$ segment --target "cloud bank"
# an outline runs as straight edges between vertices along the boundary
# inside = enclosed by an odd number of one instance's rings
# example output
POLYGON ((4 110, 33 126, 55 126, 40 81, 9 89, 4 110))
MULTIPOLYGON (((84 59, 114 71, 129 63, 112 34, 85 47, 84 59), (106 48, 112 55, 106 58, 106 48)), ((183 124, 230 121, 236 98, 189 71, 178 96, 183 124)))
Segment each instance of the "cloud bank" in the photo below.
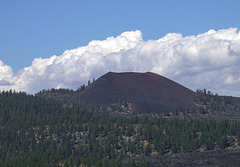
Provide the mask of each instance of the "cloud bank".
POLYGON ((126 32, 116 37, 110 37, 105 40, 101 41, 96 40, 92 41, 86 46, 79 47, 71 50, 67 50, 60 56, 55 55, 46 59, 38 58, 34 59, 31 66, 23 69, 14 74, 11 68, 0 61, 0 90, 7 90, 12 89, 20 91, 25 91, 29 93, 35 93, 43 89, 58 88, 65 88, 76 89, 89 80, 96 79, 108 71, 121 72, 131 71, 136 72, 145 72, 149 71, 154 72, 169 78, 193 90, 206 88, 216 93, 236 96, 240 96, 240 34, 237 28, 230 28, 216 31, 212 30, 196 36, 188 36, 184 37, 180 34, 176 33, 170 33, 163 37, 157 40, 153 40, 143 41, 142 34, 139 30, 126 32))

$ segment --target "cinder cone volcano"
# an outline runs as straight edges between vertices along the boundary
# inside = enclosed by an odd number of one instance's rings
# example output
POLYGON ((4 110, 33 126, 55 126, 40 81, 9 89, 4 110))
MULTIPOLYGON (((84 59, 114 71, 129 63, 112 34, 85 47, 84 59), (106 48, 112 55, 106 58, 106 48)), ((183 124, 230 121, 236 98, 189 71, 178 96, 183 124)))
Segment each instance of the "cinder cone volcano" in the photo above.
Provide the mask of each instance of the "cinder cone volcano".
POLYGON ((196 108, 194 101, 194 97, 198 95, 191 90, 171 80, 157 74, 148 72, 146 73, 135 73, 131 72, 123 73, 117 73, 109 72, 98 79, 89 86, 82 92, 77 95, 82 103, 104 106, 110 106, 115 103, 119 103, 120 101, 124 101, 132 104, 134 111, 143 113, 150 112, 160 110, 165 108, 170 109, 180 108, 189 109, 196 108))

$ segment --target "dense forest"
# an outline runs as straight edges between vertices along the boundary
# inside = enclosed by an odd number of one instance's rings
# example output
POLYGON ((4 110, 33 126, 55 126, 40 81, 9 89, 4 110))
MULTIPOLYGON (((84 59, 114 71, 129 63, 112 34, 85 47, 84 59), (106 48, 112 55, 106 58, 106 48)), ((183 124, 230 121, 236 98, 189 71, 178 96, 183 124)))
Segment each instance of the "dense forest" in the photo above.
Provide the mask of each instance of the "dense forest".
MULTIPOLYGON (((81 104, 59 101, 53 99, 35 95, 28 95, 24 92, 2 91, 0 95, 0 166, 82 166, 150 166, 151 162, 146 158, 150 156, 158 156, 161 160, 161 156, 168 154, 181 153, 194 153, 212 150, 231 149, 235 149, 240 147, 240 121, 219 120, 209 117, 205 119, 197 119, 186 116, 180 119, 176 118, 171 119, 146 115, 147 116, 118 116, 109 114, 98 107, 88 106, 81 104), (141 162, 135 162, 133 157, 140 157, 141 162)), ((204 107, 204 111, 211 112, 211 108, 206 106, 212 106, 217 112, 219 105, 213 106, 218 103, 223 105, 222 98, 215 102, 213 99, 216 95, 201 92, 204 96, 197 101, 204 107)))

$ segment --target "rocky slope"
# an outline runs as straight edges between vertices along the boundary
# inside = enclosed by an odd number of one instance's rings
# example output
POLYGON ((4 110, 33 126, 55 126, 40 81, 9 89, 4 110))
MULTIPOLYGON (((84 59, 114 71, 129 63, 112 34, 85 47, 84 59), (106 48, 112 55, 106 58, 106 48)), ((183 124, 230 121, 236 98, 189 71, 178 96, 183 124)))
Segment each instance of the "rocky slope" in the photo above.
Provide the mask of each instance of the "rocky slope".
POLYGON ((198 96, 198 94, 183 86, 171 80, 157 74, 148 72, 146 73, 135 73, 131 72, 127 73, 117 73, 109 72, 98 79, 89 86, 82 92, 80 92, 76 95, 79 100, 83 103, 104 106, 110 106, 119 103, 124 102, 131 105, 132 110, 143 113, 150 112, 150 113, 158 110, 167 109, 173 109, 178 108, 189 109, 196 108, 194 101, 194 97, 198 96))

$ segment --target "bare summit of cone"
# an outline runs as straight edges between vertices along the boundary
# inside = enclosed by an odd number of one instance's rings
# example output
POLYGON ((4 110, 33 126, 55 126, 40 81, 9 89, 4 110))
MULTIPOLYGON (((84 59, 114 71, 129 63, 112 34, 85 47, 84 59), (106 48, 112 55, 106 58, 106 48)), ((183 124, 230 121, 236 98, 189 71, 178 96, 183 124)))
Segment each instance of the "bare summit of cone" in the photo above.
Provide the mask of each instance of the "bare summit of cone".
POLYGON ((143 73, 128 72, 124 73, 120 73, 108 72, 95 81, 91 84, 82 92, 77 95, 80 101, 84 103, 89 104, 107 106, 123 101, 130 103, 135 111, 144 113, 151 112, 163 109, 172 109, 179 108, 188 109, 195 108, 194 99, 198 94, 189 89, 169 79, 157 74, 149 72, 143 73))

